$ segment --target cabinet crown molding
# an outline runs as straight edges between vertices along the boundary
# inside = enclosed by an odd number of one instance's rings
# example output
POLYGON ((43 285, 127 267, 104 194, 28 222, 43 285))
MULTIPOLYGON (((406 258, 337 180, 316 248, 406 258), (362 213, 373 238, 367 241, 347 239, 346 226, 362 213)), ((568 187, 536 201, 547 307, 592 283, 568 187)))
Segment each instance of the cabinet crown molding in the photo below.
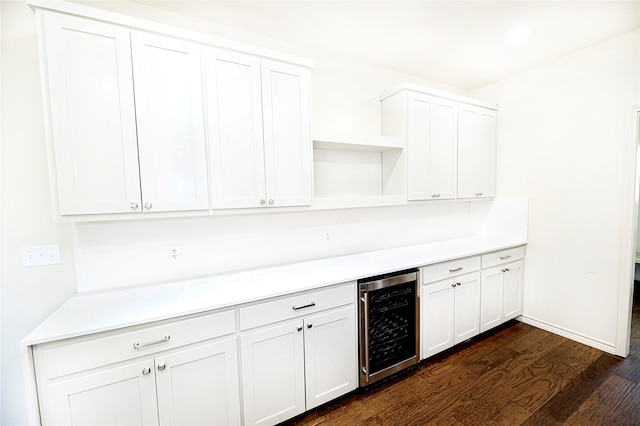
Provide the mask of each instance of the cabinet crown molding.
POLYGON ((410 83, 403 83, 390 90, 382 93, 380 96, 381 101, 401 91, 410 91, 435 96, 440 98, 447 99, 458 102, 496 110, 498 110, 498 104, 487 102, 448 92, 434 89, 419 85, 410 83))
POLYGON ((141 30, 182 39, 203 44, 277 60, 311 68, 315 67, 315 62, 312 60, 267 49, 206 34, 148 20, 92 7, 60 0, 27 0, 27 4, 34 10, 44 10, 68 14, 119 25, 134 29, 141 30))

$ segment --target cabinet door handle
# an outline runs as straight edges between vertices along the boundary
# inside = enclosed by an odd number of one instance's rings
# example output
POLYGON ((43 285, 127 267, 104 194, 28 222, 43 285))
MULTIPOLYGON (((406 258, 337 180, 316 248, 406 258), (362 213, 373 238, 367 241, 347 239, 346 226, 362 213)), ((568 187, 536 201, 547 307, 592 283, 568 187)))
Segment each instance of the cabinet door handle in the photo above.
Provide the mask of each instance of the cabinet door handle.
POLYGON ((454 289, 457 285, 457 283, 452 283, 451 285, 454 289))
POLYGON ((158 371, 162 371, 166 369, 166 364, 164 363, 162 363, 157 366, 158 371))
POLYGON ((172 338, 168 335, 164 337, 164 338, 159 340, 146 343, 142 343, 136 342, 133 345, 134 349, 136 350, 151 346, 169 342, 170 338, 172 338))
POLYGON ((149 210, 150 209, 152 208, 152 203, 148 202, 144 203, 144 208, 149 210))
POLYGON ((457 282, 456 284, 457 286, 461 286, 463 284, 461 282, 457 282))
POLYGON ((316 304, 315 302, 311 302, 311 303, 301 306, 293 306, 292 309, 294 310, 298 310, 306 308, 315 306, 316 304))
POLYGON ((309 329, 312 328, 312 323, 308 323, 310 324, 307 324, 307 328, 309 329))
POLYGON ((302 326, 298 326, 297 329, 298 332, 302 331, 303 327, 302 326))
POLYGON ((274 206, 274 201, 273 199, 269 199, 268 204, 272 206, 273 204, 274 206))
POLYGON ((507 255, 506 256, 502 256, 501 255, 500 260, 506 260, 512 257, 511 255, 507 255))
POLYGON ((142 372, 143 375, 149 375, 151 372, 151 368, 147 367, 143 369, 142 372))
POLYGON ((262 207, 263 206, 266 204, 266 200, 264 199, 260 199, 259 203, 262 207))
POLYGON ((136 202, 132 202, 130 205, 131 209, 135 210, 139 208, 139 204, 136 202))
POLYGON ((449 269, 450 274, 451 273, 458 272, 463 270, 463 267, 459 267, 454 269, 449 269))
POLYGON ((475 194, 477 197, 478 195, 478 197, 483 195, 483 193, 481 192, 479 192, 475 194))

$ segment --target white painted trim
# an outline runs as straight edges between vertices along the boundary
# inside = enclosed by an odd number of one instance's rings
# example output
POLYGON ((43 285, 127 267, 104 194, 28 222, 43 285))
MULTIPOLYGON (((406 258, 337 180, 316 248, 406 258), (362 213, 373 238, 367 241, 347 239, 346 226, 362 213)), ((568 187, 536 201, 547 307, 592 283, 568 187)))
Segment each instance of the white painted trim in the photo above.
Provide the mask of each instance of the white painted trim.
POLYGON ((115 24, 133 29, 142 30, 223 48, 290 63, 310 68, 314 68, 314 61, 309 59, 299 57, 213 36, 138 18, 74 3, 58 0, 28 0, 27 4, 34 9, 40 9, 63 13, 115 24))
POLYGON ((493 103, 486 102, 471 98, 455 94, 410 83, 403 83, 388 91, 381 94, 380 99, 381 101, 403 90, 407 90, 420 93, 439 97, 440 98, 448 99, 454 101, 487 108, 495 110, 498 110, 498 105, 493 103))
POLYGON ((22 365, 24 381, 28 423, 29 425, 40 425, 41 423, 38 399, 36 383, 35 368, 33 357, 32 346, 21 345, 20 351, 21 353, 22 365))
POLYGON ((546 322, 522 315, 516 318, 516 319, 522 322, 544 330, 595 348, 611 354, 615 354, 615 346, 611 344, 595 339, 589 337, 576 332, 555 326, 546 322))
POLYGON ((618 307, 615 354, 621 356, 627 356, 629 352, 633 296, 633 284, 635 272, 638 204, 638 196, 640 189, 640 178, 638 164, 639 146, 640 106, 636 106, 631 109, 629 116, 629 142, 626 147, 628 162, 625 169, 622 181, 623 187, 623 197, 621 211, 621 238, 618 292, 618 307))

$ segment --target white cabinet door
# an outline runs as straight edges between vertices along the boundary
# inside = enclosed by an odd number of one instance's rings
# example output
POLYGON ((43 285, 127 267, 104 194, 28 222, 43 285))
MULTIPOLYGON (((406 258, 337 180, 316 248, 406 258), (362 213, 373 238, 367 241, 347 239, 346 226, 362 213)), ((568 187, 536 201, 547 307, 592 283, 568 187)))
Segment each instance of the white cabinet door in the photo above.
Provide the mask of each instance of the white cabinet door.
POLYGON ((233 208, 260 207, 260 200, 266 200, 265 186, 260 67, 260 59, 254 56, 210 48, 204 51, 206 83, 208 132, 210 144, 210 152, 212 203, 213 208, 233 208))
POLYGON ((458 277, 454 279, 456 285, 455 290, 455 299, 454 340, 455 345, 479 334, 480 330, 480 273, 476 272, 458 277))
POLYGON ((273 425, 300 414, 305 411, 304 355, 303 330, 303 324, 302 319, 274 326, 241 336, 242 381, 243 385, 244 425, 273 425))
POLYGON ((140 172, 144 210, 154 212, 208 209, 208 186, 204 123, 204 111, 202 91, 202 75, 199 45, 166 37, 132 31, 131 36, 140 164, 140 172))
POLYGON ((491 197, 495 196, 496 164, 496 110, 465 104, 459 104, 458 117, 458 198, 472 198, 491 197))
POLYGON ((407 98, 408 106, 407 142, 408 154, 408 200, 452 199, 456 198, 457 182, 457 103, 435 97, 414 93, 409 93, 407 98))
POLYGON ((523 300, 523 261, 519 261, 506 265, 503 269, 503 321, 507 321, 516 317, 522 314, 523 300))
POLYGON ((159 417, 161 425, 241 425, 241 420, 238 367, 236 337, 225 340, 200 346, 175 353, 160 356, 155 359, 159 417))
POLYGON ((344 308, 304 319, 305 374, 306 380, 306 410, 311 409, 356 389, 358 383, 357 368, 357 339, 354 306, 349 306, 344 308))
POLYGON ((482 332, 501 324, 522 314, 523 296, 523 261, 518 261, 482 271, 481 290, 481 330, 482 332))
POLYGON ((453 346, 454 342, 454 311, 455 307, 454 300, 454 282, 451 278, 446 280, 422 286, 421 305, 421 332, 422 336, 421 341, 421 358, 423 359, 436 354, 453 346))
POLYGON ((56 383, 46 387, 46 400, 42 420, 43 425, 102 425, 106 426, 121 425, 158 425, 158 420, 153 358, 130 363, 122 364, 112 368, 56 383))
POLYGON ((117 213, 140 211, 140 191, 129 31, 125 28, 81 18, 53 13, 42 14, 44 28, 43 53, 46 58, 47 69, 42 71, 47 77, 45 91, 48 95, 51 121, 50 125, 56 174, 59 210, 62 215, 78 214, 117 213))
POLYGON ((486 331, 502 323, 503 287, 503 274, 500 267, 482 271, 481 286, 481 332, 486 331))
POLYGON ((311 183, 312 143, 310 133, 310 71, 306 68, 269 60, 261 60, 264 136, 265 166, 267 206, 292 206, 311 205, 311 183))

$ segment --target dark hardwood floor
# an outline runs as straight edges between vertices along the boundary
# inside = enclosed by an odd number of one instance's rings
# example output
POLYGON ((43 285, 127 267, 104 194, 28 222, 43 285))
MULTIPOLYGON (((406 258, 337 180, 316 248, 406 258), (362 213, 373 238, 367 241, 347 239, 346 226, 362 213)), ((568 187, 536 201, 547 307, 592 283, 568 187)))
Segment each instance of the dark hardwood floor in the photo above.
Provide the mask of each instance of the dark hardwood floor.
POLYGON ((510 322, 495 330, 422 362, 416 369, 366 391, 357 391, 290 421, 286 425, 325 426, 332 425, 403 425, 511 425, 640 425, 640 299, 635 296, 630 355, 624 359, 519 322, 510 322))

